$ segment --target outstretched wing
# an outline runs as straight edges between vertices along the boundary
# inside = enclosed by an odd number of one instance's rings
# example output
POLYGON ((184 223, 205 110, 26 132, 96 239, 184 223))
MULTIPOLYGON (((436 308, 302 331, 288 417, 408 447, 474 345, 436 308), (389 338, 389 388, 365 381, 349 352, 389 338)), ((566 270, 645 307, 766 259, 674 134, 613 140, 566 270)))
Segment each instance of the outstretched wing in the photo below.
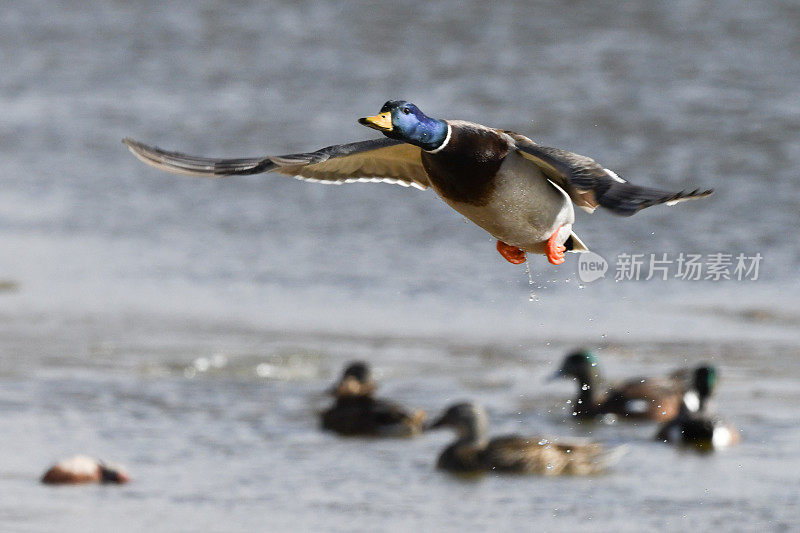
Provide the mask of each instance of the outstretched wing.
POLYGON ((514 141, 517 151, 540 168, 543 173, 566 191, 574 203, 585 210, 592 212, 598 205, 608 209, 619 215, 629 216, 649 206, 664 203, 671 205, 683 201, 707 196, 713 193, 712 189, 674 192, 653 188, 638 186, 627 182, 608 169, 602 167, 591 158, 563 150, 539 145, 522 135, 507 131, 514 141))
POLYGON ((421 149, 401 141, 387 138, 330 146, 314 152, 252 158, 226 159, 199 157, 167 151, 126 138, 123 142, 137 158, 150 165, 165 171, 186 175, 206 177, 218 177, 276 172, 309 181, 334 184, 358 182, 384 182, 425 189, 430 185, 420 159, 421 149))

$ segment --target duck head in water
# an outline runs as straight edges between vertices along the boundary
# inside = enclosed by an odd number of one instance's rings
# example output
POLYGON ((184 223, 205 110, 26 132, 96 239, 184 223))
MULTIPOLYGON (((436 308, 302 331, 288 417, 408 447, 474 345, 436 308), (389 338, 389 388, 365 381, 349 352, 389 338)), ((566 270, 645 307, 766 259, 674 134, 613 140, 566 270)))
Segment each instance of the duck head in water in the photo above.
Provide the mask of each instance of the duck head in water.
POLYGON ((368 364, 362 361, 353 361, 345 368, 339 382, 332 387, 329 392, 337 397, 360 396, 368 396, 374 393, 376 389, 376 385, 372 377, 372 373, 368 364))

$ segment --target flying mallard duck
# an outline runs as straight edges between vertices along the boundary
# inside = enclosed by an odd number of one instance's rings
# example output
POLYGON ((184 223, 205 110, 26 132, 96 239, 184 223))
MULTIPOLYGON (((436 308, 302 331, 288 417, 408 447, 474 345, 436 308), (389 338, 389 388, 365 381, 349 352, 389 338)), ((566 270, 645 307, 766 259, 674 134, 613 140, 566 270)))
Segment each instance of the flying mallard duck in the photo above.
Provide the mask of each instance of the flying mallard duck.
POLYGON ((411 102, 396 100, 386 102, 378 115, 361 118, 359 123, 382 132, 387 138, 330 146, 314 152, 252 158, 224 159, 197 157, 166 151, 128 139, 122 140, 137 158, 157 168, 180 174, 210 177, 254 174, 273 171, 305 180, 324 183, 385 182, 424 189, 431 188, 450 206, 495 237, 499 253, 512 264, 525 263, 526 252, 544 254, 552 264, 564 263, 564 251, 582 252, 588 249, 572 231, 574 219, 573 203, 591 213, 600 205, 619 215, 629 216, 644 208, 661 203, 671 204, 710 195, 713 191, 672 192, 630 184, 590 158, 559 149, 539 145, 523 135, 460 120, 441 120, 427 116, 411 102))
POLYGON ((461 474, 473 474, 489 472, 549 475, 587 475, 600 473, 617 460, 626 449, 620 447, 605 451, 600 444, 589 442, 557 442, 537 437, 526 437, 511 435, 488 439, 488 416, 481 406, 471 403, 457 403, 448 408, 430 428, 450 427, 458 433, 457 440, 446 448, 438 457, 437 468, 461 474))
POLYGON ((347 436, 379 436, 406 437, 418 435, 421 431, 425 416, 423 411, 409 411, 396 403, 373 397, 376 387, 368 365, 360 361, 354 361, 346 367, 340 380, 330 391, 336 398, 332 406, 321 414, 321 423, 323 428, 347 436))
POLYGON ((578 397, 574 400, 573 415, 578 418, 587 419, 605 415, 616 415, 628 420, 646 420, 665 421, 673 419, 680 411, 684 401, 688 402, 689 409, 697 411, 708 396, 690 398, 695 383, 705 380, 709 373, 714 373, 713 367, 701 365, 693 369, 681 369, 665 376, 631 378, 611 386, 603 386, 598 368, 598 361, 595 355, 588 351, 583 350, 574 352, 566 356, 561 366, 550 379, 573 378, 578 386, 578 397))

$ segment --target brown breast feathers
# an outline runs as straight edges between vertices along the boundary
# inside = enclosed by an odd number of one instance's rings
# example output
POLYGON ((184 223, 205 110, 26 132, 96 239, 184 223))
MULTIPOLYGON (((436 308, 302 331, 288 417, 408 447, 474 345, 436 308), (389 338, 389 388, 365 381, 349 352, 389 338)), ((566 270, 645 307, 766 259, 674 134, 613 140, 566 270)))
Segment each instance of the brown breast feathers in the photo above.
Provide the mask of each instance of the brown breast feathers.
POLYGON ((422 152, 422 163, 434 188, 445 199, 477 205, 486 205, 494 186, 494 178, 509 150, 508 142, 496 131, 465 124, 452 124, 451 136, 446 146, 437 153, 422 152))

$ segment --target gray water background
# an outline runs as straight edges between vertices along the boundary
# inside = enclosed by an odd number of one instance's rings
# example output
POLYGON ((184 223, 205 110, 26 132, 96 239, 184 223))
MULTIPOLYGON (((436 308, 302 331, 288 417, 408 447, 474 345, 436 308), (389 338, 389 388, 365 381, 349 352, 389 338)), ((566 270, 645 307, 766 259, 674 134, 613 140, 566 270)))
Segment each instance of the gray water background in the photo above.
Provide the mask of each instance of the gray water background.
POLYGON ((796 277, 800 152, 800 6, 793 2, 396 2, 40 2, 4 3, 0 28, 0 275, 13 289, 0 294, 0 450, 0 528, 19 531, 140 530, 178 531, 484 529, 599 530, 797 530, 800 486, 796 405, 800 399, 800 310, 796 277), (118 141, 125 136, 200 155, 235 156, 289 153, 376 136, 354 122, 392 98, 409 99, 433 116, 466 119, 525 133, 538 142, 587 154, 634 182, 671 188, 715 187, 709 200, 649 209, 629 219, 579 213, 576 231, 591 249, 612 262, 619 253, 761 253, 764 257, 758 281, 620 281, 578 282, 576 256, 555 268, 539 257, 530 260, 537 299, 531 303, 526 272, 501 260, 490 237, 426 192, 370 183, 328 188, 271 175, 207 182, 162 174, 137 162, 118 141), (453 479, 433 470, 436 455, 451 436, 437 433, 414 441, 343 440, 317 431, 316 412, 328 402, 321 392, 352 357, 373 362, 385 395, 434 412, 453 400, 472 399, 488 405, 495 432, 592 437, 630 450, 612 474, 592 479, 486 478, 476 483, 453 479), (595 347, 608 378, 657 373, 709 359, 721 368, 718 408, 743 430, 743 445, 712 457, 683 454, 649 441, 653 426, 580 427, 568 419, 572 383, 544 384, 566 350, 579 345, 595 347), (80 451, 127 464, 135 481, 126 487, 45 488, 35 482, 49 462, 80 451))

